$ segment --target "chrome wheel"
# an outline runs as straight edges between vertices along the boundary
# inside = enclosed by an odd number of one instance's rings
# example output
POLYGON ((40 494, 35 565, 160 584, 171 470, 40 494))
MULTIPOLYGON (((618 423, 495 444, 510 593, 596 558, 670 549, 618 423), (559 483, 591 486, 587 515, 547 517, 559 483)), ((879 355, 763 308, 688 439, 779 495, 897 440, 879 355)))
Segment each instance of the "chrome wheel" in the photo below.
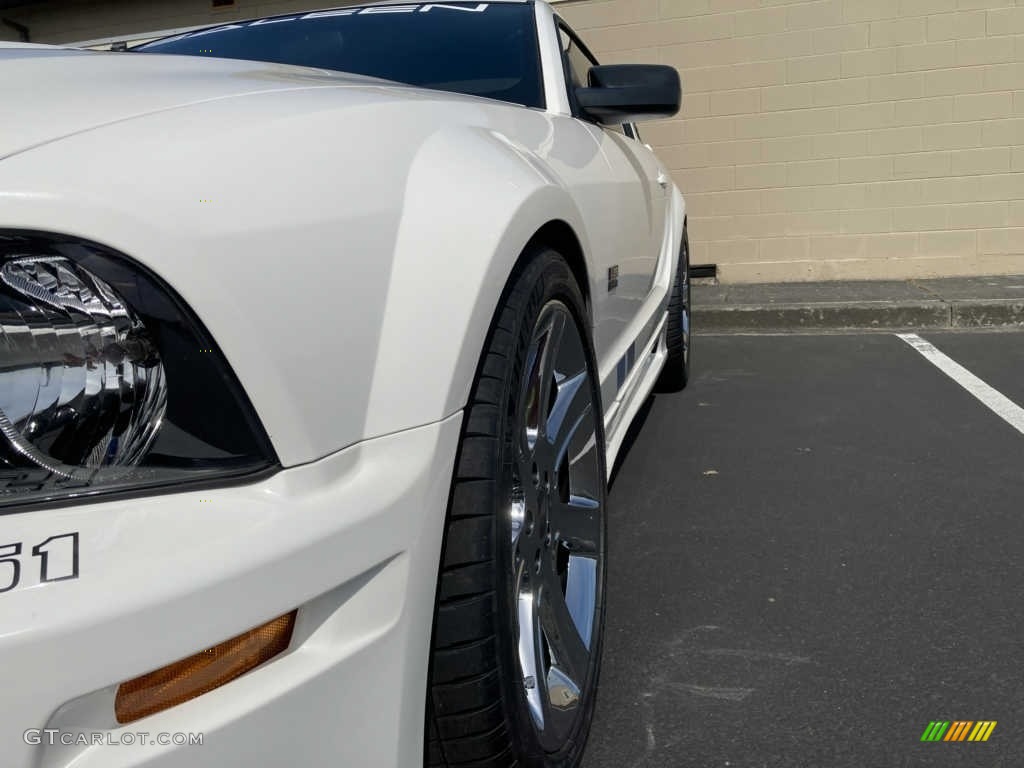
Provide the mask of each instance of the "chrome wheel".
POLYGON ((509 516, 513 593, 510 606, 525 699, 540 745, 550 752, 560 749, 570 740, 583 709, 581 704, 589 681, 603 563, 603 480, 597 425, 600 412, 594 400, 594 377, 577 324, 565 303, 553 299, 544 306, 535 325, 525 359, 525 373, 520 390, 513 435, 509 516))

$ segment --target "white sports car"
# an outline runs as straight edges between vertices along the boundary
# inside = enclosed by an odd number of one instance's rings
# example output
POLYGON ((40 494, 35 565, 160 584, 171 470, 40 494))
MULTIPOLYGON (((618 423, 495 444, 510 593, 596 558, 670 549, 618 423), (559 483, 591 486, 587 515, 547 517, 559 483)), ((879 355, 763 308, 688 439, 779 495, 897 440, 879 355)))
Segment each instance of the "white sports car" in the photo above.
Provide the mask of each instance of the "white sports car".
POLYGON ((632 123, 678 112, 681 90, 676 70, 655 66, 603 66, 543 1, 368 5, 231 23, 163 39, 122 54, 0 42, 0 658, 0 764, 4 768, 223 768, 227 766, 575 766, 580 762, 595 701, 604 617, 606 483, 629 423, 657 382, 678 390, 689 375, 689 287, 685 201, 632 123))

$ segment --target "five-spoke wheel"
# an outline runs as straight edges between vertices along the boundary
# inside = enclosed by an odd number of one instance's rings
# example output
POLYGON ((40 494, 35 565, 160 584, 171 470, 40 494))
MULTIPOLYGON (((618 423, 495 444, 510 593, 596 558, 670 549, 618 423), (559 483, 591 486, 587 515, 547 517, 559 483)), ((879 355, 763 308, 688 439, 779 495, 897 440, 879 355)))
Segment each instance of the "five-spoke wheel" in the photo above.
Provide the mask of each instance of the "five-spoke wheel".
POLYGON ((580 693, 589 672, 597 597, 603 523, 601 498, 602 478, 596 424, 600 414, 593 397, 592 373, 580 331, 567 306, 555 299, 544 306, 537 321, 526 356, 526 372, 521 385, 514 449, 509 520, 515 602, 515 631, 524 692, 541 744, 555 750, 570 736, 579 713, 580 693))

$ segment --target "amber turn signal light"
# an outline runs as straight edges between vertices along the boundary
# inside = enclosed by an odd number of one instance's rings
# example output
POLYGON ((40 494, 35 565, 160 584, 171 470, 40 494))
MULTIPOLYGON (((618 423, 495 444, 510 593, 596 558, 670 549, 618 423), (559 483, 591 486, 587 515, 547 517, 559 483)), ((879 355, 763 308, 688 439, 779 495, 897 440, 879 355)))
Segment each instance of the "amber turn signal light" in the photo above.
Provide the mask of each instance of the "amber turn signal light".
POLYGON ((124 683, 118 687, 115 702, 115 713, 118 723, 126 724, 185 702, 226 684, 284 651, 290 643, 297 612, 293 611, 192 656, 124 683))

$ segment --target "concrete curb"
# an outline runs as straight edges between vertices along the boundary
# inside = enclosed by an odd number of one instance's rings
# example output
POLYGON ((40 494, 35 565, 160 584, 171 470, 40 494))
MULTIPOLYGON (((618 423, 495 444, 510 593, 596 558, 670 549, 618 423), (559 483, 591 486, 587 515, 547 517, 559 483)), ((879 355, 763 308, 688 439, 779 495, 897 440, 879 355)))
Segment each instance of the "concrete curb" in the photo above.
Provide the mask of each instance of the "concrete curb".
POLYGON ((1024 300, 985 299, 954 301, 895 302, 889 301, 865 302, 815 302, 796 304, 749 304, 702 306, 696 296, 693 311, 693 322, 696 331, 788 330, 865 329, 889 330, 923 328, 1024 327, 1024 300))
POLYGON ((954 302, 951 306, 951 327, 995 327, 1004 326, 1024 327, 1024 301, 1016 300, 978 300, 970 302, 954 302))

